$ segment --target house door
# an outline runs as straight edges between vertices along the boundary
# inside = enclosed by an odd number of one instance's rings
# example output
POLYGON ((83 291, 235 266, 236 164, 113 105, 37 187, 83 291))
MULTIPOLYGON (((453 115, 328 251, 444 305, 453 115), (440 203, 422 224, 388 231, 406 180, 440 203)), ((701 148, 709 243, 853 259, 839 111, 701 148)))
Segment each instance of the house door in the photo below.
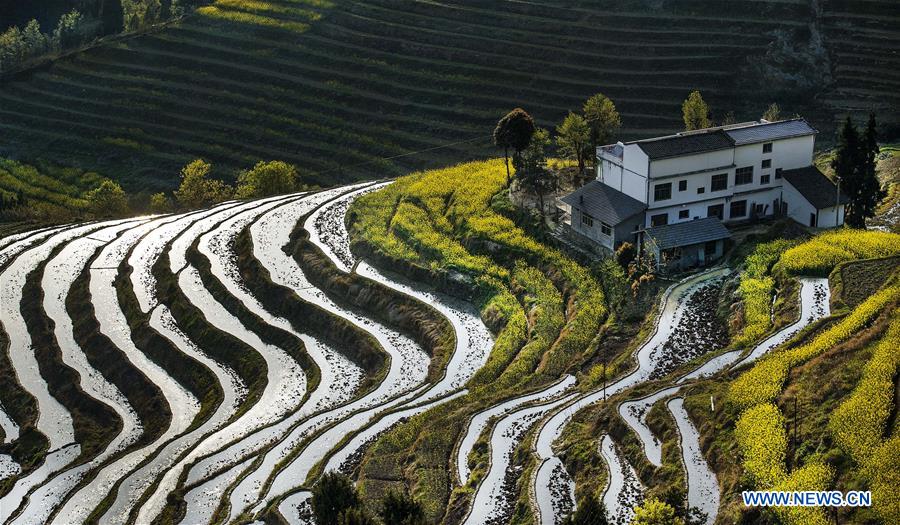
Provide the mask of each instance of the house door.
POLYGON ((816 227, 817 225, 817 214, 815 213, 811 213, 810 216, 810 221, 809 226, 812 227, 816 227))

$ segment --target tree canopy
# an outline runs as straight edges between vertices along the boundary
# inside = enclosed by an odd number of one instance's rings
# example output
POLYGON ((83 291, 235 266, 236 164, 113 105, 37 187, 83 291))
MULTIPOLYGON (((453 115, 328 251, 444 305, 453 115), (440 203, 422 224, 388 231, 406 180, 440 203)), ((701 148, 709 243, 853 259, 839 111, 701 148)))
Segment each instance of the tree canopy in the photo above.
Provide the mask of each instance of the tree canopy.
POLYGON ((682 107, 685 130, 693 130, 706 128, 710 126, 709 114, 709 110, 708 106, 702 97, 699 91, 694 90, 683 103, 682 107))
POLYGON ((781 119, 781 111, 780 106, 776 103, 771 103, 762 115, 762 119, 772 122, 777 121, 781 119))
POLYGON ((151 195, 149 202, 149 208, 151 212, 156 214, 169 213, 174 209, 170 198, 164 193, 160 192, 155 194, 151 195))
POLYGON ((842 193, 846 194, 849 200, 845 213, 845 223, 854 228, 865 228, 865 218, 873 217, 876 209, 884 194, 877 177, 876 170, 877 157, 879 150, 875 116, 871 114, 865 132, 861 137, 849 116, 845 121, 840 131, 838 143, 831 165, 839 181, 842 193))
MULTIPOLYGON (((359 508, 359 497, 355 487, 347 476, 334 472, 326 472, 312 489, 311 506, 318 525, 331 525, 365 523, 360 521, 338 521, 342 514, 346 511, 359 508)), ((354 520, 359 519, 359 516, 355 515, 346 519, 354 520)))
POLYGON ((129 209, 128 200, 126 194, 120 185, 110 180, 103 180, 98 187, 85 193, 84 197, 88 204, 88 208, 91 214, 97 217, 111 217, 123 215, 127 213, 129 209))
POLYGON ((581 116, 572 112, 570 112, 556 129, 557 134, 556 141, 558 147, 561 154, 568 158, 574 158, 577 162, 580 173, 584 171, 586 160, 591 153, 590 147, 591 143, 590 139, 591 131, 589 126, 585 119, 581 116))
POLYGON ((590 143, 591 151, 595 151, 598 145, 610 143, 615 140, 617 134, 621 126, 621 121, 620 116, 612 100, 601 93, 598 93, 587 99, 582 108, 585 120, 590 128, 590 143))
POLYGON ((507 177, 507 181, 510 181, 509 160, 509 149, 513 149, 516 157, 524 149, 528 146, 536 129, 533 118, 522 108, 515 108, 499 120, 493 132, 493 141, 496 146, 503 148, 506 162, 507 177))
POLYGON ((179 187, 175 192, 175 197, 182 208, 193 209, 205 207, 231 198, 233 191, 231 186, 219 180, 209 178, 212 169, 212 165, 198 158, 184 167, 181 172, 182 181, 179 187))
POLYGON ((236 193, 236 198, 253 198, 290 193, 296 190, 297 186, 298 172, 294 166, 282 161, 258 162, 252 169, 244 171, 239 175, 236 193))

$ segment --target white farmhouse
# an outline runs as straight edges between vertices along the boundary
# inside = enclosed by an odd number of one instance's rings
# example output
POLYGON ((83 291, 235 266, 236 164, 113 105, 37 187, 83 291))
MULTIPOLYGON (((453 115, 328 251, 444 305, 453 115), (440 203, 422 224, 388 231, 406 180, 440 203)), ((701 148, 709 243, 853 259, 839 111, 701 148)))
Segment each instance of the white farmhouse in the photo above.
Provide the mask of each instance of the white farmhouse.
POLYGON ((561 199, 564 208, 568 208, 571 229, 610 250, 625 241, 642 243, 656 255, 658 261, 677 261, 680 267, 704 264, 722 255, 729 230, 721 224, 777 214, 785 215, 809 227, 834 227, 842 224, 846 197, 813 164, 816 130, 800 118, 775 122, 762 120, 680 133, 668 136, 598 147, 596 180, 561 199))

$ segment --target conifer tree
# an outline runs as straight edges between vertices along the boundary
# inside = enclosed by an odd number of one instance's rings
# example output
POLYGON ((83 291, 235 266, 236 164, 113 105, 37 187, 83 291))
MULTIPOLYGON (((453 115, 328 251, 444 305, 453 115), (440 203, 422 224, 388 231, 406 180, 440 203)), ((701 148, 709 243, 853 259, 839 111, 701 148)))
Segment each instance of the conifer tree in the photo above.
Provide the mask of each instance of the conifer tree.
POLYGON ((709 114, 709 110, 708 106, 703 99, 699 91, 695 90, 689 96, 683 103, 682 107, 684 124, 687 131, 706 128, 710 126, 709 114))

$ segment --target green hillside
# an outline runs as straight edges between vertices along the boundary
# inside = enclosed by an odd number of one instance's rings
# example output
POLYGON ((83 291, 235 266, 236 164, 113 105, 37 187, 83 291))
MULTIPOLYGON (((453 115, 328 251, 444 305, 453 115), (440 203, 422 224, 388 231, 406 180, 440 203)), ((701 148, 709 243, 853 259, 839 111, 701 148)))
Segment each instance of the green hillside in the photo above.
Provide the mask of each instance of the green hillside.
POLYGON ((151 34, 118 39, 0 83, 0 154, 27 160, 41 158, 114 176, 130 190, 172 188, 180 166, 199 156, 215 163, 226 176, 266 158, 294 162, 310 182, 323 183, 397 174, 488 155, 490 127, 502 113, 520 104, 549 126, 598 90, 613 98, 622 115, 624 139, 668 132, 681 128, 680 104, 690 90, 699 89, 710 103, 716 120, 733 111, 737 118, 757 118, 767 104, 777 99, 786 113, 801 113, 823 131, 821 138, 826 143, 840 114, 876 108, 888 131, 898 123, 898 20, 891 1, 753 1, 730 4, 726 12, 713 0, 630 0, 623 2, 523 2, 451 1, 445 2, 289 0, 219 0, 178 22, 151 34), (405 154, 440 147, 421 156, 405 154))

